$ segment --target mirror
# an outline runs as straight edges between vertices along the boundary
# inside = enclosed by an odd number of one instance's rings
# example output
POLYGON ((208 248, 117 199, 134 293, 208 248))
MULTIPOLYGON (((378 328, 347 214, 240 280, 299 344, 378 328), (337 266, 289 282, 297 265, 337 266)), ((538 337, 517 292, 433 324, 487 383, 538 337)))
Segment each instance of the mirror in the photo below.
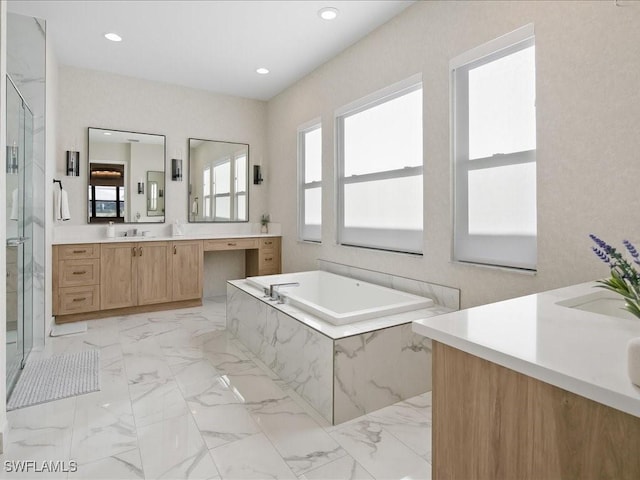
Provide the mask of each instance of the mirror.
POLYGON ((214 141, 189 138, 189 211, 188 217, 190 222, 248 222, 248 180, 249 148, 248 144, 214 141))
POLYGON ((106 223, 112 221, 118 223, 162 223, 166 220, 164 216, 165 170, 165 136, 124 131, 88 128, 89 139, 88 223, 106 223))
POLYGON ((164 172, 158 171, 147 171, 147 216, 151 217, 160 216, 164 216, 164 191, 165 187, 164 182, 164 172))

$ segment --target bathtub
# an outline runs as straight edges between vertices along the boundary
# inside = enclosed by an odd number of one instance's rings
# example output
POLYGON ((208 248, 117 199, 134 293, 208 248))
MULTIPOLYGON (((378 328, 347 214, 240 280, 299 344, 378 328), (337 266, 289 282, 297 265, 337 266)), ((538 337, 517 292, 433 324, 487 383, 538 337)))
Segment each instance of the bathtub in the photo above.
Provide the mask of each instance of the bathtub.
POLYGON ((269 288, 271 284, 298 282, 299 286, 283 286, 278 289, 287 303, 314 315, 334 325, 342 325, 429 307, 433 305, 433 300, 404 292, 323 271, 308 271, 295 273, 253 277, 249 277, 245 280, 251 285, 261 290, 269 288))

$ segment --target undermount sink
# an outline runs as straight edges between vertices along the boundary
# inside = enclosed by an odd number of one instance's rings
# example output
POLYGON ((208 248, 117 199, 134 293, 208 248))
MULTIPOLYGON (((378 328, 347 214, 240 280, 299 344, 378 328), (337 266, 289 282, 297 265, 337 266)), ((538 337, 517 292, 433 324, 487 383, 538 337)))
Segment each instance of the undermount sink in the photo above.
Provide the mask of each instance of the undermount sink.
POLYGON ((557 305, 589 312, 626 319, 638 320, 636 317, 625 309, 625 302, 622 297, 612 292, 605 290, 561 301, 556 303, 557 305))

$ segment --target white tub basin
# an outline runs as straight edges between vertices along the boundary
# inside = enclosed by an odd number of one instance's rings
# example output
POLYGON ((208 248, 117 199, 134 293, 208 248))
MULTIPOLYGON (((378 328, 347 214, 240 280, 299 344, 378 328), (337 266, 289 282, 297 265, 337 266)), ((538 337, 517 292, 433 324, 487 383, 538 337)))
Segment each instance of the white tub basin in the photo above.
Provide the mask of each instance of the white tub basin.
POLYGON ((311 271, 295 273, 246 278, 248 283, 259 289, 268 289, 271 284, 296 282, 300 284, 295 287, 283 287, 278 291, 286 297, 286 302, 310 313, 334 325, 344 325, 360 321, 377 318, 429 307, 434 304, 430 298, 423 297, 323 271, 311 271))

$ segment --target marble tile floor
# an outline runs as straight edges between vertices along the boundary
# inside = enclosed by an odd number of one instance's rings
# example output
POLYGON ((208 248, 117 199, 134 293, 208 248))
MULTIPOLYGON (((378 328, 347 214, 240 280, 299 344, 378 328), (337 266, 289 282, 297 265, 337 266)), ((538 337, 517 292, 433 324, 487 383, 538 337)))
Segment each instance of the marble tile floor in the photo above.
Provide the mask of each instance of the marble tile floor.
POLYGON ((9 412, 4 454, 0 455, 0 478, 95 479, 431 479, 431 398, 429 392, 336 426, 331 426, 303 400, 272 373, 225 329, 225 298, 206 299, 202 307, 119 317, 90 321, 87 333, 50 338, 44 350, 31 355, 35 358, 92 348, 101 349, 101 391, 9 412), (20 460, 34 462, 27 472, 14 472, 20 460))

